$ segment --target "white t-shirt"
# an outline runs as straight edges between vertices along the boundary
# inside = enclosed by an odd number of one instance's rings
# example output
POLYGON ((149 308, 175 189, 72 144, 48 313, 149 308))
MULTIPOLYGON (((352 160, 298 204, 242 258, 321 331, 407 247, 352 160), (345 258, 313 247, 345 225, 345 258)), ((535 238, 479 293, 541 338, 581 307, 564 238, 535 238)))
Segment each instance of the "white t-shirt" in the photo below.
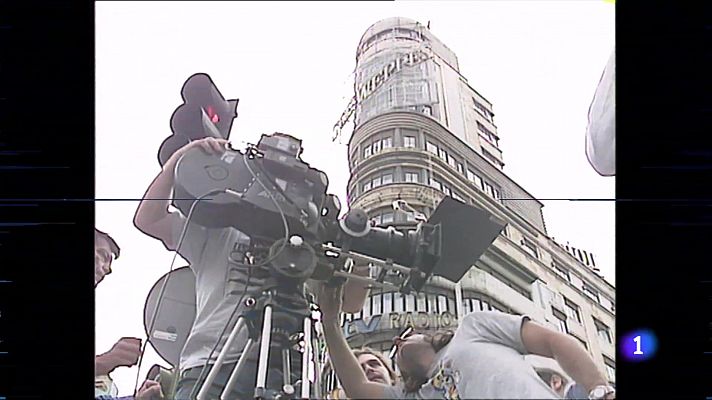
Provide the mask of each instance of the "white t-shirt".
POLYGON ((473 312, 465 315, 450 343, 438 352, 436 361, 431 370, 431 379, 415 393, 405 393, 402 384, 385 388, 384 397, 394 399, 554 399, 561 398, 548 387, 524 357, 527 352, 521 339, 521 326, 528 317, 490 311, 485 312, 473 312))
POLYGON ((593 168, 602 176, 615 176, 615 144, 616 138, 615 115, 615 50, 611 55, 596 89, 588 114, 588 124, 586 132, 586 155, 593 168))

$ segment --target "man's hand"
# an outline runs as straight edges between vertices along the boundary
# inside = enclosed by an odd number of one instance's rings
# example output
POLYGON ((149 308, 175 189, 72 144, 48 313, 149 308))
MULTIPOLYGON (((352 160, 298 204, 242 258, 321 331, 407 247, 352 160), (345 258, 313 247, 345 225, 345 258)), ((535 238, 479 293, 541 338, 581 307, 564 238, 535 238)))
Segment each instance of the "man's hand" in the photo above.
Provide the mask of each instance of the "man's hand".
POLYGON ((158 382, 151 380, 146 380, 142 385, 137 394, 134 400, 163 400, 164 398, 160 385, 158 382))
POLYGON ((173 168, 182 155, 193 148, 198 147, 208 154, 212 154, 219 155, 225 152, 228 148, 228 141, 224 139, 220 139, 209 137, 198 140, 192 141, 176 151, 175 151, 164 165, 164 171, 168 165, 168 168, 173 168))
POLYGON ((318 296, 319 307, 322 314, 322 321, 331 321, 338 320, 342 305, 343 283, 336 286, 327 282, 325 282, 320 285, 318 296))
POLYGON ((141 345, 141 339, 124 337, 115 343, 111 350, 95 358, 95 375, 106 375, 118 367, 125 366, 129 367, 135 365, 138 361, 141 345))

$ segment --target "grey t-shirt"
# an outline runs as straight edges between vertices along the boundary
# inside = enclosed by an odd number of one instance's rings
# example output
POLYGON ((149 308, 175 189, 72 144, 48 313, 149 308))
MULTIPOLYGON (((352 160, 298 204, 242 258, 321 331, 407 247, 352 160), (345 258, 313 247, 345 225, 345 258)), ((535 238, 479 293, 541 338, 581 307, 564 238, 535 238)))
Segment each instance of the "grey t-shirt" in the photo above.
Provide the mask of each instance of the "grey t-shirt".
POLYGON ((555 399, 560 398, 539 377, 531 365, 523 358, 527 352, 522 342, 521 333, 521 325, 528 317, 488 311, 470 313, 464 316, 450 343, 438 352, 437 357, 430 374, 431 379, 415 393, 405 393, 402 384, 385 388, 384 397, 395 399, 533 399, 555 399))
MULTIPOLYGON (((231 254, 237 243, 248 244, 250 238, 234 228, 209 229, 191 222, 187 226, 185 236, 178 250, 179 254, 189 262, 196 279, 196 315, 195 320, 180 357, 180 369, 183 370, 204 365, 211 351, 243 292, 247 279, 247 270, 230 261, 231 254)), ((226 359, 227 363, 236 362, 247 342, 247 330, 243 329, 236 338, 226 359)), ((173 229, 174 238, 178 242, 187 218, 178 212, 173 229)), ((250 273, 248 294, 265 282, 255 272, 250 273)), ((211 365, 222 349, 232 328, 230 325, 211 358, 211 365)), ((241 254, 235 253, 232 258, 242 262, 241 254)), ((238 315, 243 310, 237 310, 238 315)))

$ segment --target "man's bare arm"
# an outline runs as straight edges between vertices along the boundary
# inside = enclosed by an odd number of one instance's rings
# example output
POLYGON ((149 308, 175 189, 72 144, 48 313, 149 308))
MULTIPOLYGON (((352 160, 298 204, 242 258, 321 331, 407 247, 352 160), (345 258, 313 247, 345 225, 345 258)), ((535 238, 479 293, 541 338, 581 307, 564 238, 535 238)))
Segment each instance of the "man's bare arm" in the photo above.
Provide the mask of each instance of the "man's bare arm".
POLYGON ((162 170, 150 184, 137 209, 134 218, 134 225, 141 231, 146 234, 162 241, 169 250, 176 250, 177 238, 173 238, 174 214, 169 213, 170 200, 175 178, 174 173, 177 162, 184 153, 194 147, 201 147, 205 152, 218 154, 225 150, 228 141, 212 138, 205 138, 190 143, 174 153, 164 165, 162 170))
POLYGON ((527 320, 522 324, 522 341, 527 351, 533 354, 556 359, 564 371, 575 381, 583 385, 589 391, 599 385, 609 384, 599 371, 591 357, 573 337, 546 328, 527 320))
MULTIPOLYGON (((363 308, 364 302, 369 292, 369 289, 363 281, 361 281, 350 279, 348 279, 344 287, 343 311, 349 313, 357 313, 363 308)), ((369 271, 369 266, 363 267, 356 267, 353 269, 353 273, 360 276, 367 276, 369 271)))
POLYGON ((339 326, 338 317, 341 307, 342 290, 338 288, 329 288, 323 284, 319 297, 324 333, 331 363, 347 395, 354 399, 383 399, 385 392, 385 385, 369 382, 344 337, 339 326))

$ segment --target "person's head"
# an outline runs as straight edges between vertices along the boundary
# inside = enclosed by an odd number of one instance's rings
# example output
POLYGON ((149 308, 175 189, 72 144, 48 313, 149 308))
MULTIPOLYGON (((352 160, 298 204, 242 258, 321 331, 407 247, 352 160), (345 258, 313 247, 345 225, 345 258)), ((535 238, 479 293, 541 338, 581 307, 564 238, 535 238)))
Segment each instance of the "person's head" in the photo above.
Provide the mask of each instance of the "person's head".
POLYGON ((566 387, 566 379, 556 372, 547 370, 537 371, 542 380, 544 380, 551 389, 562 396, 566 387))
POLYGON ((451 340, 454 335, 454 331, 440 331, 432 334, 426 333, 413 333, 400 336, 394 339, 396 349, 395 356, 395 360, 401 374, 401 376, 406 392, 413 392, 418 390, 429 378, 428 373, 436 357, 436 353, 446 346, 451 340))
POLYGON ((368 380, 372 382, 376 382, 388 385, 393 385, 396 380, 396 374, 390 364, 383 355, 369 348, 361 348, 353 351, 368 380))
POLYGON ((111 273, 111 267, 112 261, 120 256, 120 249, 114 239, 107 234, 95 228, 95 286, 101 282, 105 276, 111 273))

